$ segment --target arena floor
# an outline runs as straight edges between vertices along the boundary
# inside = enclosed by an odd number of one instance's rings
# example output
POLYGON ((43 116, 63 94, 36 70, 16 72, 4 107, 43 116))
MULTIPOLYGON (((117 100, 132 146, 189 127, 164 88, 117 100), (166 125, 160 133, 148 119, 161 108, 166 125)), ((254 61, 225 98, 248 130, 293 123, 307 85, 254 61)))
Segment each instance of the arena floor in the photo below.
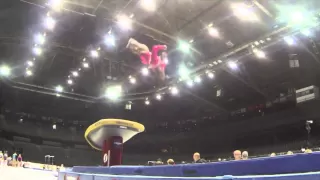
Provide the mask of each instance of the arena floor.
POLYGON ((37 170, 28 169, 22 168, 4 167, 0 167, 0 180, 57 180, 57 177, 54 176, 53 172, 37 170))

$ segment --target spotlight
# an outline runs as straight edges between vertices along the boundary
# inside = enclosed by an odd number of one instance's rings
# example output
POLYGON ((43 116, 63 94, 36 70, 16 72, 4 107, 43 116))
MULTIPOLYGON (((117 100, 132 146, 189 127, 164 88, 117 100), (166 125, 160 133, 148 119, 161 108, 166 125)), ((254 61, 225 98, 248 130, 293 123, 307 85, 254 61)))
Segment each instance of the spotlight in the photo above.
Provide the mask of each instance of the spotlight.
POLYGON ((52 128, 53 128, 55 131, 57 127, 56 124, 53 124, 52 128))
POLYGON ((150 103, 150 102, 147 98, 145 101, 146 106, 147 105, 151 104, 150 103))
POLYGON ((27 61, 27 65, 30 67, 31 67, 35 64, 31 61, 27 61))
POLYGON ((253 48, 253 53, 259 58, 266 58, 266 54, 262 51, 255 48, 254 50, 253 48))
POLYGON ((84 61, 83 66, 84 68, 88 68, 89 66, 89 64, 85 62, 84 61))
POLYGON ((141 7, 146 10, 149 11, 155 11, 156 9, 156 5, 154 0, 141 0, 140 3, 141 7))
POLYGON ((132 29, 132 19, 125 15, 119 15, 117 18, 117 23, 120 28, 124 30, 128 30, 132 29))
POLYGON ((136 79, 134 77, 130 77, 129 80, 131 84, 135 84, 136 83, 136 79))
POLYGON ((181 51, 186 53, 190 51, 190 44, 183 41, 179 42, 179 43, 178 47, 181 51))
POLYGON ((219 32, 216 28, 210 27, 208 28, 208 32, 211 36, 216 37, 220 36, 219 35, 219 32))
POLYGON ((39 35, 38 33, 35 37, 35 42, 38 44, 43 45, 45 42, 45 36, 39 33, 39 35))
POLYGON ((234 15, 240 19, 246 21, 257 21, 259 20, 258 16, 254 13, 253 9, 247 5, 243 3, 235 3, 237 4, 232 4, 231 8, 232 8, 234 15))
POLYGON ((229 61, 228 63, 228 67, 233 70, 236 70, 238 67, 237 63, 233 61, 229 61))
POLYGON ((33 74, 34 73, 30 70, 26 70, 26 75, 28 76, 32 76, 33 74))
POLYGON ((197 83, 200 83, 202 81, 200 76, 195 77, 195 80, 193 80, 197 83))
POLYGON ((99 56, 99 55, 98 51, 94 50, 91 51, 91 56, 94 58, 98 58, 99 56))
POLYGON ((108 35, 110 34, 106 35, 104 41, 107 46, 115 46, 115 37, 112 35, 108 35))
POLYGON ((73 84, 73 81, 70 79, 68 79, 67 82, 69 85, 73 84))
POLYGON ((61 93, 63 91, 63 87, 59 85, 54 89, 58 92, 61 93))
POLYGON ((157 100, 161 100, 162 98, 161 94, 157 94, 156 97, 157 100))
POLYGON ((122 87, 119 85, 115 86, 114 86, 107 88, 107 89, 105 93, 105 95, 108 99, 113 100, 117 100, 121 97, 122 93, 122 87))
POLYGON ((35 55, 39 55, 38 56, 42 54, 42 49, 39 47, 35 47, 33 48, 33 52, 35 55))
POLYGON ((56 22, 52 17, 48 16, 47 16, 45 20, 44 25, 47 29, 52 30, 53 30, 56 24, 56 22))
POLYGON ((55 95, 58 97, 62 96, 58 93, 55 95))
POLYGON ((256 54, 257 57, 260 58, 266 58, 266 54, 262 51, 257 51, 256 54))
POLYGON ((0 69, 0 76, 2 76, 6 77, 10 76, 11 73, 11 69, 7 66, 3 65, 5 66, 1 66, 0 69))
POLYGON ((290 46, 295 44, 295 42, 293 38, 289 36, 285 37, 284 36, 284 40, 289 46, 290 44, 290 46))
POLYGON ((189 79, 191 80, 189 80, 185 83, 190 87, 192 87, 194 84, 193 80, 189 79))
POLYGON ((182 80, 187 79, 188 79, 190 74, 190 70, 184 65, 180 65, 178 72, 179 75, 182 80))
POLYGON ((306 36, 308 37, 311 36, 311 31, 308 29, 305 29, 301 30, 301 33, 306 36))
POLYGON ((214 77, 214 73, 210 72, 208 72, 207 75, 210 79, 213 79, 214 77))
POLYGON ((48 5, 50 7, 54 10, 58 11, 62 9, 63 4, 63 0, 49 0, 48 5))
POLYGON ((78 75, 79 75, 77 71, 73 71, 72 74, 74 77, 78 77, 78 75))
POLYGON ((179 92, 178 88, 176 87, 172 87, 171 89, 171 93, 174 95, 178 94, 179 92))
POLYGON ((149 72, 148 68, 144 67, 143 69, 142 67, 141 73, 145 76, 146 76, 150 73, 149 72))

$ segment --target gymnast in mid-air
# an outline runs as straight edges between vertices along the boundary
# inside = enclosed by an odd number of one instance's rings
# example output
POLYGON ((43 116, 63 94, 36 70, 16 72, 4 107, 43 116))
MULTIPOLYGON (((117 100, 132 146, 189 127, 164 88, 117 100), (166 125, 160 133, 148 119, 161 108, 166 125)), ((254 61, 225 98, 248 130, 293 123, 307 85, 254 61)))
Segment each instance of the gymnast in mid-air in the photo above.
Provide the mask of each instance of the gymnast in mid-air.
POLYGON ((151 53, 148 47, 144 44, 143 44, 132 38, 130 38, 128 42, 127 47, 131 52, 139 56, 141 61, 144 65, 146 65, 151 69, 155 71, 158 76, 158 77, 161 81, 165 80, 165 70, 167 57, 167 53, 164 51, 168 50, 166 45, 154 45, 152 48, 151 53), (162 51, 159 57, 159 55, 158 55, 159 51, 162 51))

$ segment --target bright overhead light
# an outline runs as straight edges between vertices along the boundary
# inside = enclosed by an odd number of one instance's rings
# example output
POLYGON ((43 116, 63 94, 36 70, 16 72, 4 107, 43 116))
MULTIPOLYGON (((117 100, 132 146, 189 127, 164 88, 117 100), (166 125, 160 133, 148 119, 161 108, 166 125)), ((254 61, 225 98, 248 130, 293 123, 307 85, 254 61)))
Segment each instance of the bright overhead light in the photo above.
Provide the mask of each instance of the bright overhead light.
POLYGON ((145 67, 143 69, 142 67, 141 73, 145 76, 147 76, 149 73, 149 69, 145 67))
POLYGON ((43 45, 45 42, 45 36, 44 35, 39 33, 39 35, 38 33, 35 37, 35 42, 38 44, 43 45))
POLYGON ((58 11, 62 9, 63 4, 63 0, 49 0, 48 2, 48 6, 52 8, 54 10, 58 11))
POLYGON ((56 125, 55 123, 52 127, 54 130, 58 127, 56 125))
POLYGON ((9 67, 5 65, 4 65, 0 67, 0 75, 5 77, 10 76, 11 72, 11 71, 10 67, 9 67))
POLYGON ((189 79, 186 83, 188 87, 193 87, 194 83, 193 80, 189 79))
POLYGON ((72 74, 75 78, 76 77, 80 74, 76 71, 73 71, 72 74))
POLYGON ((31 67, 35 64, 31 61, 27 61, 27 65, 30 67, 31 67))
POLYGON ((50 30, 53 30, 56 24, 56 22, 52 17, 48 16, 45 18, 44 25, 45 27, 50 30))
POLYGON ((259 58, 266 58, 266 56, 265 52, 262 51, 257 49, 254 49, 253 51, 255 55, 259 58))
POLYGON ((56 91, 60 93, 63 92, 63 87, 60 85, 58 85, 55 89, 56 91))
POLYGON ((115 46, 115 37, 112 35, 108 34, 107 36, 106 34, 104 41, 107 46, 115 46))
POLYGON ((179 91, 177 87, 171 87, 171 94, 175 95, 179 93, 179 91))
POLYGON ((131 84, 135 84, 136 83, 136 79, 134 77, 130 77, 129 80, 131 84))
POLYGON ((231 7, 235 16, 242 20, 247 21, 258 21, 259 19, 257 15, 255 13, 252 8, 247 5, 243 3, 234 3, 236 4, 232 4, 231 7))
POLYGON ((228 63, 228 67, 233 70, 236 70, 238 67, 237 63, 233 61, 229 61, 228 63))
POLYGON ((213 79, 214 77, 214 73, 210 72, 208 72, 207 75, 210 79, 213 79))
POLYGON ((89 66, 90 65, 86 62, 84 62, 83 65, 84 68, 88 68, 89 66))
POLYGON ((122 87, 119 85, 114 86, 108 87, 105 93, 105 97, 111 100, 118 100, 122 95, 122 87))
POLYGON ((311 32, 310 29, 305 29, 301 30, 301 33, 306 36, 308 37, 311 36, 311 32))
POLYGON ((190 71, 185 65, 180 65, 178 72, 179 75, 182 80, 188 79, 191 72, 190 71))
POLYGON ((39 55, 38 56, 42 54, 42 49, 39 47, 35 47, 33 48, 33 52, 35 55, 39 55))
POLYGON ((210 35, 214 37, 219 37, 219 32, 216 28, 210 27, 208 29, 209 36, 210 35))
POLYGON ((70 79, 68 79, 67 82, 69 85, 73 84, 73 81, 70 79))
POLYGON ((94 50, 90 50, 92 51, 90 53, 93 58, 98 58, 99 56, 99 55, 98 51, 94 50))
POLYGON ((200 83, 202 80, 200 76, 195 77, 195 80, 194 80, 196 83, 200 83))
POLYGON ((120 28, 124 30, 128 30, 132 29, 132 19, 125 15, 118 15, 117 19, 117 23, 120 28))
POLYGON ((190 51, 190 47, 191 48, 189 43, 182 41, 180 41, 178 47, 181 51, 186 53, 190 51))
POLYGON ((147 99, 146 101, 145 99, 145 104, 148 105, 150 105, 150 101, 147 99))
POLYGON ((26 70, 26 75, 28 76, 32 76, 33 74, 34 73, 30 70, 26 70))
POLYGON ((161 100, 162 98, 161 94, 157 94, 156 97, 157 100, 161 100))
POLYGON ((141 0, 140 3, 141 7, 147 11, 155 11, 156 9, 156 5, 155 0, 141 0))
POLYGON ((289 45, 294 45, 295 43, 294 39, 292 37, 288 36, 286 37, 284 37, 284 41, 289 45))

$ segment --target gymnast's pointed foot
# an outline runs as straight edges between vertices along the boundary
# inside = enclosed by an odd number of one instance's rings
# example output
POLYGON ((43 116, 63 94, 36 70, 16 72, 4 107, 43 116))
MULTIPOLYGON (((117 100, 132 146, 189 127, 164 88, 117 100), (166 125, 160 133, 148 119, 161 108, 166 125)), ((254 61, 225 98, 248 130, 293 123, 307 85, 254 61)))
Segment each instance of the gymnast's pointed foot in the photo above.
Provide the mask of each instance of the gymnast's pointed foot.
POLYGON ((134 40, 133 38, 130 38, 126 46, 126 48, 129 48, 131 44, 134 40))

